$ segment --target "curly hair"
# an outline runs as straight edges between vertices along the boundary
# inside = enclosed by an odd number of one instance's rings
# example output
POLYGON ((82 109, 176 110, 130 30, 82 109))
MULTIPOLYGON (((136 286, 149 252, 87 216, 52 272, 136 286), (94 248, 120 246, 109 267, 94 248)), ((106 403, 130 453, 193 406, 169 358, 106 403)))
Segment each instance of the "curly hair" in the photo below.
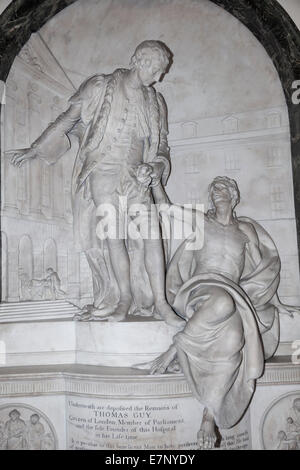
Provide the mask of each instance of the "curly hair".
POLYGON ((209 194, 209 204, 211 208, 214 208, 214 204, 212 198, 212 192, 216 184, 220 184, 224 186, 229 190, 231 196, 231 200, 232 210, 240 201, 240 194, 238 186, 235 180, 225 176, 219 176, 215 178, 209 186, 208 190, 209 194))
POLYGON ((163 42, 155 40, 146 40, 139 44, 136 49, 132 57, 131 56, 130 67, 132 68, 136 67, 138 63, 140 63, 142 59, 147 58, 152 58, 154 54, 158 55, 160 61, 163 67, 167 68, 171 61, 172 57, 172 53, 163 42))

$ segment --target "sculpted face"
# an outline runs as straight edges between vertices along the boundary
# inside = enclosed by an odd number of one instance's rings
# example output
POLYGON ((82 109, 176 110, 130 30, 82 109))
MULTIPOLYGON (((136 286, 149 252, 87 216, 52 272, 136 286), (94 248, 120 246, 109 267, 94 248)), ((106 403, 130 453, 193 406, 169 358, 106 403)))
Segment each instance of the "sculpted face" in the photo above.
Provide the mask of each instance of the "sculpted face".
POLYGON ((287 438, 286 433, 283 431, 279 431, 278 435, 278 439, 282 440, 286 440, 287 438))
POLYGON ((19 417, 20 415, 18 411, 17 410, 13 410, 9 415, 12 420, 12 421, 16 421, 19 417))
POLYGON ((158 56, 153 54, 153 58, 147 58, 141 61, 138 65, 137 69, 138 75, 141 81, 144 86, 149 86, 155 82, 159 81, 160 77, 165 73, 165 68, 161 62, 158 56))
POLYGON ((296 411, 299 412, 300 412, 300 399, 295 399, 293 404, 296 411))
POLYGON ((39 416, 35 414, 31 416, 30 419, 31 423, 35 425, 39 420, 39 416))
POLYGON ((214 205, 216 206, 221 203, 227 203, 231 204, 232 197, 228 187, 221 183, 215 183, 212 189, 211 196, 214 205))

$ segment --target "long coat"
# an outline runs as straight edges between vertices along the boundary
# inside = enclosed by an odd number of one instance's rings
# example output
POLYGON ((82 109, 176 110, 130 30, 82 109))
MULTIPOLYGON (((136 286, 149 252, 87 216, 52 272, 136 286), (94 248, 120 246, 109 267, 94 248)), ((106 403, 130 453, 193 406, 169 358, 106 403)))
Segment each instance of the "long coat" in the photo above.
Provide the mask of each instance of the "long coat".
MULTIPOLYGON (((72 194, 74 237, 75 247, 86 254, 92 272, 94 295, 94 305, 100 309, 112 309, 117 304, 119 296, 119 290, 113 273, 105 241, 100 241, 96 235, 96 207, 91 195, 89 187, 89 176, 101 161, 102 155, 110 148, 111 155, 114 151, 112 141, 117 143, 127 119, 126 104, 122 90, 122 83, 128 70, 118 69, 110 75, 96 75, 85 81, 70 99, 70 104, 79 108, 79 113, 74 117, 70 110, 72 106, 58 117, 33 144, 39 158, 49 164, 55 164, 70 148, 69 134, 75 134, 79 140, 79 149, 74 165, 72 179, 72 194)), ((151 87, 142 87, 149 117, 149 133, 148 144, 144 152, 144 162, 152 162, 159 161, 164 163, 164 169, 162 177, 162 185, 166 184, 170 170, 170 159, 167 138, 168 131, 166 106, 162 96, 151 87)), ((142 243, 138 243, 131 251, 131 261, 134 267, 131 271, 136 275, 132 287, 135 302, 134 307, 147 312, 152 309, 154 301, 150 283, 145 269, 142 243)))

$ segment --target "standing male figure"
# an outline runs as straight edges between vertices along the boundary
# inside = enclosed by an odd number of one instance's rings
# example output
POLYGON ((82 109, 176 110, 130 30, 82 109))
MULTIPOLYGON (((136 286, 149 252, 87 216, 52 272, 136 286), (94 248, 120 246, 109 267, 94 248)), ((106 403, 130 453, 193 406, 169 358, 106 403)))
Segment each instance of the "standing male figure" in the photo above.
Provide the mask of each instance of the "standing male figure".
POLYGON ((12 157, 12 163, 18 166, 33 158, 39 158, 52 165, 70 148, 69 133, 75 134, 79 137, 80 146, 73 173, 73 197, 74 235, 86 255, 93 276, 94 304, 83 314, 83 319, 106 319, 117 321, 125 319, 134 299, 135 306, 148 309, 154 304, 156 312, 169 324, 178 325, 181 321, 168 304, 165 297, 165 269, 163 248, 157 220, 150 219, 152 226, 156 228, 155 236, 149 239, 133 241, 110 237, 100 241, 96 236, 97 208, 106 203, 114 208, 115 215, 122 221, 124 234, 127 228, 124 221, 129 211, 119 202, 125 198, 128 206, 135 204, 143 204, 142 225, 147 226, 150 218, 150 206, 156 191, 160 192, 166 183, 170 170, 170 160, 167 139, 167 112, 163 97, 151 86, 166 73, 171 61, 171 53, 162 42, 149 40, 141 43, 136 49, 130 63, 130 69, 118 69, 108 75, 95 75, 84 82, 70 100, 70 107, 56 119, 28 149, 8 152, 12 157), (139 182, 139 174, 143 179, 150 167, 149 188, 139 182))
POLYGON ((29 450, 41 450, 42 448, 42 441, 45 434, 45 429, 43 425, 40 421, 40 416, 36 413, 35 413, 30 416, 30 420, 27 424, 27 428, 26 432, 29 450))
POLYGON ((6 444, 5 449, 8 450, 20 450, 27 449, 28 446, 26 438, 26 425, 24 421, 20 418, 21 414, 17 409, 13 409, 9 414, 9 420, 5 423, 4 434, 6 440, 6 444))

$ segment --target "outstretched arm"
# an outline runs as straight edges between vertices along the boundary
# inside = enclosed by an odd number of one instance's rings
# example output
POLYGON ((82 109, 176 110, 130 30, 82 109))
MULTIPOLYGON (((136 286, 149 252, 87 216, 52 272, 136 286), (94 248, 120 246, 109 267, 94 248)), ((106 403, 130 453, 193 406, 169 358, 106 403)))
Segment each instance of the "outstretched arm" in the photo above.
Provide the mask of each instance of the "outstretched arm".
POLYGON ((47 127, 47 128, 36 141, 32 144, 30 148, 6 151, 5 156, 11 159, 11 163, 16 166, 20 167, 27 161, 37 158, 44 160, 48 164, 54 164, 70 147, 70 142, 67 134, 74 126, 80 118, 80 106, 72 104, 68 109, 68 110, 59 115, 57 119, 47 127))
POLYGON ((256 231, 254 227, 251 223, 245 222, 239 222, 239 227, 244 233, 247 236, 248 240, 247 246, 248 252, 255 266, 259 265, 262 259, 262 256, 259 247, 259 240, 256 231))
POLYGON ((278 294, 276 293, 271 302, 277 309, 279 314, 283 315, 287 315, 293 319, 295 314, 300 314, 300 306, 292 306, 284 304, 280 301, 278 294))

